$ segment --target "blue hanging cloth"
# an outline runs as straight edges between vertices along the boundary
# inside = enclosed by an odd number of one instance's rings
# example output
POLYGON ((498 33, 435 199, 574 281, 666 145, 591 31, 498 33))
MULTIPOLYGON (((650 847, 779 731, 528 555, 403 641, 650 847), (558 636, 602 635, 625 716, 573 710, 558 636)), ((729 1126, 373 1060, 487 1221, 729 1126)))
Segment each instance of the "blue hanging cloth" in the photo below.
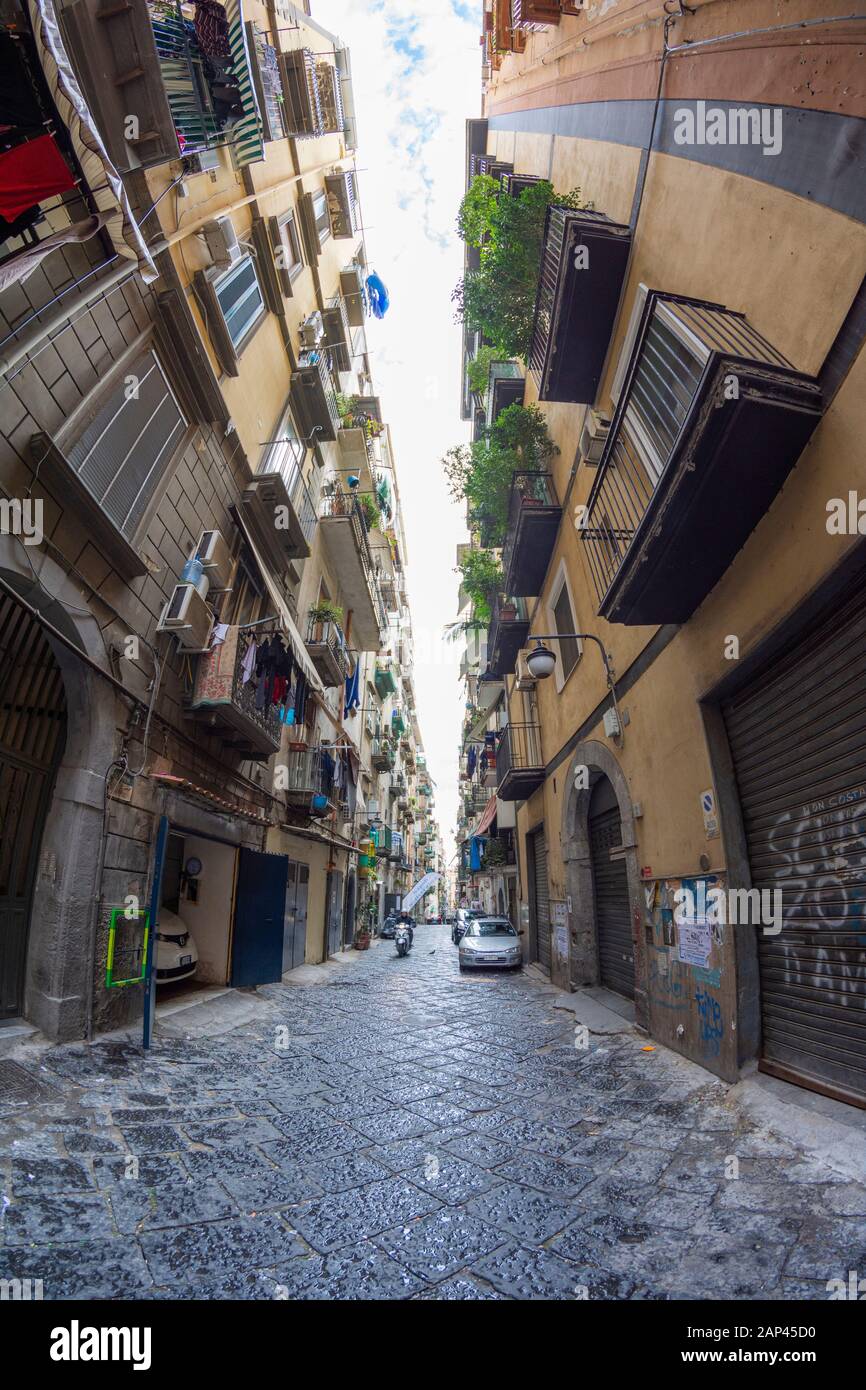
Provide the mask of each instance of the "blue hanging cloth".
POLYGON ((390 301, 387 289, 381 279, 376 273, 372 272, 367 278, 366 283, 369 304, 371 311, 376 318, 382 319, 389 308, 390 301))
POLYGON ((359 682, 360 662, 356 662, 355 669, 345 680, 344 718, 348 717, 360 705, 359 682))
POLYGON ((482 867, 482 857, 487 836, 472 836, 470 846, 470 870, 477 873, 482 867))

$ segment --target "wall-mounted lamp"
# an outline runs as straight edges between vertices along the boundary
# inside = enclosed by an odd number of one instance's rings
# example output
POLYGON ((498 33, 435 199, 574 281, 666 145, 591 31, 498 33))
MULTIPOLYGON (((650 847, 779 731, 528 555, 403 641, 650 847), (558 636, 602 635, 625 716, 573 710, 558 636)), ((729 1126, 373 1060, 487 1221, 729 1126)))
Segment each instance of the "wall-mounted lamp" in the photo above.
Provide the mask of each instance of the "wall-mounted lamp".
POLYGON ((557 659, 555 653, 543 643, 567 640, 590 641, 597 645, 602 655, 608 688, 611 695, 613 709, 616 713, 618 732, 613 734, 614 740, 621 746, 623 739, 623 720, 620 716, 615 687, 612 663, 602 641, 594 634, 569 632, 553 634, 533 634, 532 639, 536 645, 527 653, 526 664, 530 675, 536 680, 546 680, 554 671, 557 659))

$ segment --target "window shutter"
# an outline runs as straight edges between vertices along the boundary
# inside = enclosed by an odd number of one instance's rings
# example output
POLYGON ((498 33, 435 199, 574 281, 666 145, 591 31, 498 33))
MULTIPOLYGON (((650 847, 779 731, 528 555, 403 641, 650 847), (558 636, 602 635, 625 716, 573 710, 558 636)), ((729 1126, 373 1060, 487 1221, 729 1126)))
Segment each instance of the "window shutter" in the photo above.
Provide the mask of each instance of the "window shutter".
POLYGON ((66 452, 67 461, 81 482, 126 539, 132 538, 188 425, 153 351, 147 351, 137 358, 94 419, 66 452), (132 377, 138 383, 134 393, 127 388, 132 377))

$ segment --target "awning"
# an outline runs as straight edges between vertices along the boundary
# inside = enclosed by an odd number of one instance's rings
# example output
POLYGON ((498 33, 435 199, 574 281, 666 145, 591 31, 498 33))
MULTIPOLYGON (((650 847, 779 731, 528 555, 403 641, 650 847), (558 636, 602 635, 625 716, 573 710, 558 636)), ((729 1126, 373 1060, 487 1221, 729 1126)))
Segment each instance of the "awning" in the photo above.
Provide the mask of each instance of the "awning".
POLYGON ((486 806, 478 824, 472 832, 473 836, 481 835, 485 833, 495 817, 496 813, 497 799, 495 791, 490 798, 486 806))
POLYGON ((238 515, 238 521, 274 606, 274 612, 291 643, 295 660, 303 672, 311 689, 322 695, 325 688, 308 655, 304 641, 295 624, 287 604, 259 552, 242 516, 238 515))
POLYGON ((237 801, 223 797, 209 789, 198 786, 186 778, 166 773, 149 773, 150 780, 169 790, 177 791, 188 799, 209 809, 225 813, 263 825, 272 824, 268 817, 237 801))
POLYGON ((478 712, 465 737, 470 741, 483 739, 487 723, 492 713, 504 694, 504 682, 499 679, 479 684, 478 693, 478 712))
POLYGON ((133 215, 122 181, 112 163, 81 90, 64 45, 55 10, 55 0, 29 0, 29 11, 38 54, 51 94, 60 116, 69 133, 74 151, 98 212, 106 215, 106 229, 117 254, 124 259, 137 262, 140 275, 145 282, 157 280, 158 272, 133 215))
POLYGON ((227 18, 233 71, 237 82, 244 113, 232 127, 232 143, 233 155, 238 165, 244 165, 264 159, 264 150, 262 126, 252 80, 250 62, 244 20, 242 0, 223 0, 227 18))

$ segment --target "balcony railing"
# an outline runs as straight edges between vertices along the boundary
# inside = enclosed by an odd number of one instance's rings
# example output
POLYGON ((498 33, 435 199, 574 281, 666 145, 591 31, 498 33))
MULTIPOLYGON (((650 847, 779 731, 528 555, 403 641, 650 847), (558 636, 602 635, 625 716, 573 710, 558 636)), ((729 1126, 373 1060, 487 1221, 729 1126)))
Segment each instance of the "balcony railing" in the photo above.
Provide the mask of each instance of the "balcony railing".
POLYGON ((291 374, 291 395, 302 437, 313 443, 336 440, 340 424, 334 387, 328 368, 326 352, 318 350, 307 350, 300 353, 298 370, 291 374))
POLYGON ((326 687, 341 686, 349 673, 351 663, 345 637, 339 624, 331 619, 324 620, 313 617, 309 620, 306 642, 307 650, 316 669, 326 687))
POLYGON ((491 362, 489 371, 488 386, 485 398, 485 428, 490 428, 504 409, 513 403, 523 404, 525 388, 525 380, 523 372, 517 362, 509 360, 491 362))
POLYGON ((496 763, 498 784, 497 795, 502 800, 523 800, 530 796, 544 781, 545 773, 542 755, 541 732, 539 725, 530 723, 508 724, 500 735, 496 756, 496 763))
POLYGON ((353 635, 357 635, 362 650, 378 650, 383 631, 387 630, 388 622, 377 578, 377 573, 369 543, 366 517, 354 492, 336 489, 321 500, 319 516, 323 523, 340 520, 339 531, 347 530, 351 536, 351 548, 342 535, 330 536, 333 563, 338 571, 341 586, 355 614, 353 635), (367 610, 368 617, 358 606, 362 599, 367 610))
POLYGON ((519 596, 540 595, 555 543, 561 517, 561 510, 551 475, 543 470, 514 472, 511 488, 507 531, 502 560, 507 592, 519 596))
POLYGON ((537 382, 540 399, 591 404, 594 400, 609 344, 631 244, 631 228, 614 222, 601 212, 569 209, 559 205, 548 207, 529 365, 537 382))
POLYGON ((370 755, 373 768, 378 771, 389 771, 393 768, 395 760, 395 751, 392 743, 387 737, 376 736, 371 741, 370 755))
POLYGON ((251 681, 244 682, 242 664, 246 646, 246 633, 239 626, 229 626, 223 642, 198 657, 191 710, 198 719, 205 721, 218 732, 223 742, 253 760, 266 759, 280 748, 281 727, 276 706, 268 704, 259 709, 256 705, 256 689, 251 681))
POLYGON ((333 810, 336 799, 333 780, 334 762, 327 752, 316 746, 300 750, 289 750, 286 761, 286 800, 289 805, 314 816, 324 816, 333 810))
POLYGON ((529 619, 526 605, 523 597, 507 597, 500 594, 494 599, 488 633, 488 671, 491 676, 500 678, 514 673, 517 655, 526 642, 529 626, 529 619))
POLYGON ((821 415, 821 393, 816 380, 795 370, 744 318, 720 305, 650 292, 616 411, 589 498, 582 534, 601 612, 611 622, 649 624, 685 621, 717 583, 765 512, 801 453, 821 415))
POLYGON ((245 515, 249 518, 269 560, 280 570, 284 570, 288 561, 309 556, 317 519, 313 497, 302 473, 295 444, 287 440, 272 446, 263 461, 260 470, 243 491, 242 500, 245 515))

